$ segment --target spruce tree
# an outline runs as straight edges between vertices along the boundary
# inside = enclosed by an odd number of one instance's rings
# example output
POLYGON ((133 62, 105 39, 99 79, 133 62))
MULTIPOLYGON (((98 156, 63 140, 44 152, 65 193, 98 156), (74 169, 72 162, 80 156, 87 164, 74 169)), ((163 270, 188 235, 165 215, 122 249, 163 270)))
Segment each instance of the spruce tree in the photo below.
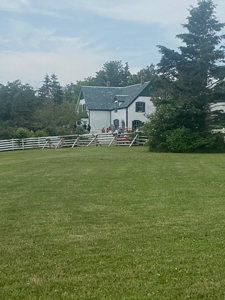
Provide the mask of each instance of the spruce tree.
POLYGON ((42 87, 38 90, 38 95, 40 99, 44 100, 46 99, 50 99, 51 97, 51 80, 48 74, 46 74, 44 79, 42 87))
POLYGON ((150 145, 150 150, 173 151, 183 152, 206 148, 210 149, 216 147, 216 137, 211 135, 211 126, 212 120, 210 108, 210 104, 225 96, 223 89, 225 73, 224 58, 225 60, 224 47, 220 45, 225 36, 219 33, 224 28, 225 24, 218 21, 214 13, 216 7, 211 0, 200 0, 197 7, 191 7, 187 19, 187 23, 182 26, 188 32, 177 35, 183 44, 178 51, 171 50, 163 46, 158 46, 162 57, 158 67, 158 73, 162 87, 165 82, 169 83, 170 94, 166 97, 153 97, 153 101, 157 109, 155 114, 149 116, 150 122, 146 127, 149 135, 150 145))
POLYGON ((59 104, 61 104, 63 100, 63 93, 62 88, 60 84, 56 75, 54 74, 52 74, 51 77, 51 82, 50 87, 52 99, 53 99, 54 103, 59 104))
POLYGON ((50 78, 48 74, 47 73, 44 79, 42 87, 38 90, 38 95, 41 102, 44 106, 50 106, 59 105, 62 103, 63 99, 63 91, 61 86, 56 75, 54 74, 52 74, 50 78))

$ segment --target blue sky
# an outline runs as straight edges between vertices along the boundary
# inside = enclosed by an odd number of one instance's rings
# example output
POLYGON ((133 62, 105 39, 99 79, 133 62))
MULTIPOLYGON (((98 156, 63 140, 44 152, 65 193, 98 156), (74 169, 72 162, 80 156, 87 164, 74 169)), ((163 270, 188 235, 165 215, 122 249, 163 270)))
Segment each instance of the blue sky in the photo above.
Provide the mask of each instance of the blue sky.
MULTIPOLYGON (((9 81, 20 79, 24 84, 29 83, 35 88, 39 88, 46 73, 50 75, 54 73, 58 76, 60 83, 64 85, 81 80, 89 76, 94 76, 96 72, 100 70, 105 62, 115 60, 121 60, 124 64, 128 61, 131 72, 135 73, 147 65, 159 63, 160 57, 156 45, 162 45, 175 50, 181 43, 175 36, 183 30, 180 24, 184 23, 191 5, 196 6, 198 0, 113 0, 109 1, 103 0, 23 0, 0 0, 0 83, 5 84, 9 81)), ((217 5, 216 15, 221 22, 225 22, 225 0, 214 0, 217 5)))

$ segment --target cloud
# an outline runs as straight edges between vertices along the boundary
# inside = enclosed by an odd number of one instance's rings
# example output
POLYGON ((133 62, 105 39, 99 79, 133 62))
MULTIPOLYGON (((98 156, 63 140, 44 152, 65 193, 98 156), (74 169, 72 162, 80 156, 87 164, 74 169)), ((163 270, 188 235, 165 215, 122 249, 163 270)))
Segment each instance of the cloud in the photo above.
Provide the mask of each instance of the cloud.
MULTIPOLYGON (((64 0, 63 2, 50 0, 49 1, 39 0, 37 4, 48 9, 50 8, 55 11, 59 10, 64 11, 68 9, 74 11, 77 9, 88 10, 98 15, 113 19, 126 20, 137 22, 141 22, 163 24, 171 24, 183 22, 187 16, 188 13, 187 10, 191 5, 196 6, 198 0, 187 0, 183 1, 179 0, 174 0, 169 2, 168 0, 138 0, 113 0, 109 1, 101 0, 82 0, 84 1, 76 0, 64 0)), ((218 5, 218 12, 221 17, 225 7, 224 0, 217 0, 213 2, 218 5)))
POLYGON ((1 69, 0 82, 5 84, 9 81, 13 81, 19 78, 23 83, 28 83, 36 87, 40 87, 42 79, 46 73, 51 74, 55 72, 58 76, 61 84, 64 85, 77 80, 82 80, 87 77, 95 75, 95 72, 99 70, 107 59, 106 53, 102 54, 102 47, 101 43, 95 41, 94 36, 87 39, 81 39, 75 36, 71 36, 61 35, 56 34, 57 27, 48 28, 46 27, 33 27, 27 22, 10 19, 7 34, 3 37, 0 36, 0 42, 2 50, 0 53, 0 63, 1 69))
MULTIPOLYGON (((185 2, 180 0, 174 0, 169 2, 168 0, 122 0, 113 0, 109 1, 101 0, 66 0, 62 1, 56 0, 41 0, 37 1, 25 0, 1 0, 0 5, 0 10, 5 10, 17 12, 19 13, 27 11, 32 13, 48 15, 54 17, 68 17, 68 13, 74 14, 78 10, 89 11, 93 13, 107 18, 132 21, 135 22, 156 23, 161 25, 179 23, 183 23, 188 14, 187 10, 191 5, 196 7, 198 0, 185 0, 185 2)), ((217 11, 219 17, 223 17, 223 12, 225 9, 225 5, 224 0, 215 0, 214 3, 218 6, 217 11)))
MULTIPOLYGON (((90 10, 95 13, 100 15, 114 19, 127 20, 137 22, 155 23, 162 24, 172 24, 181 22, 183 23, 188 14, 188 10, 191 5, 196 7, 198 0, 184 0, 186 1, 176 0, 171 1, 165 0, 138 0, 111 0, 113 1, 98 0, 94 1, 90 0, 83 0, 80 5, 84 8, 90 10)), ((218 6, 218 14, 222 16, 225 6, 224 0, 217 0, 213 2, 218 6)), ((67 0, 66 3, 71 3, 71 0, 67 0)))
POLYGON ((4 77, 0 75, 0 81, 3 85, 7 83, 5 78, 9 81, 13 81, 19 79, 24 83, 28 83, 36 87, 40 87, 42 81, 46 73, 51 74, 56 73, 61 84, 65 85, 71 82, 76 82, 76 80, 82 80, 90 76, 94 76, 96 72, 105 61, 102 56, 95 55, 91 55, 87 53, 75 53, 72 55, 65 56, 64 54, 56 53, 34 53, 2 52, 1 51, 0 56, 1 74, 4 74, 4 77))
POLYGON ((20 13, 28 6, 29 6, 29 2, 26 0, 1 0, 0 5, 0 11, 9 11, 13 12, 20 13))

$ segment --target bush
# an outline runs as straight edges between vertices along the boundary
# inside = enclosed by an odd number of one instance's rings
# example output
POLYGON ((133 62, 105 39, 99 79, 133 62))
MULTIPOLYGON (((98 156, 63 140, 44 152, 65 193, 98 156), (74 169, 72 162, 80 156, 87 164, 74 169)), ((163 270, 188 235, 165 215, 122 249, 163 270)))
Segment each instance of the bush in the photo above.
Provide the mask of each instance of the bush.
POLYGON ((44 130, 47 134, 47 136, 56 136, 57 134, 57 127, 55 126, 50 125, 46 127, 45 128, 44 130))
POLYGON ((75 129, 74 133, 77 134, 81 134, 88 133, 82 128, 84 127, 79 127, 75 129))
POLYGON ((191 132, 190 129, 184 128, 186 127, 180 127, 182 128, 178 128, 170 132, 170 134, 168 134, 166 138, 166 142, 168 147, 168 150, 172 152, 187 152, 188 148, 189 149, 191 141, 193 137, 191 132))
POLYGON ((14 136, 15 129, 13 127, 3 128, 5 127, 0 127, 0 139, 12 139, 14 136))
POLYGON ((68 135, 69 133, 67 128, 59 127, 57 127, 57 135, 63 136, 64 135, 68 135))
POLYGON ((213 134, 209 133, 205 135, 201 135, 201 134, 196 132, 192 132, 191 130, 184 127, 182 127, 174 130, 167 134, 166 143, 167 143, 168 151, 173 152, 179 153, 190 152, 224 152, 225 150, 224 135, 219 133, 220 134, 213 134))
POLYGON ((16 138, 20 139, 24 138, 28 138, 32 136, 31 132, 27 129, 25 128, 21 128, 23 127, 19 128, 18 128, 15 133, 14 136, 16 138))
POLYGON ((35 133, 35 137, 44 137, 48 136, 46 132, 43 130, 37 130, 35 133))

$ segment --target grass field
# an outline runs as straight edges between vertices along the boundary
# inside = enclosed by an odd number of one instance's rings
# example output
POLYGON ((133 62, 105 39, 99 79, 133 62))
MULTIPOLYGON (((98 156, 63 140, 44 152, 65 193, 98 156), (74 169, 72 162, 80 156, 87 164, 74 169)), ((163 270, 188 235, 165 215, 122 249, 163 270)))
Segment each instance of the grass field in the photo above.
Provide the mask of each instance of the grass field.
POLYGON ((225 154, 165 154, 149 153, 145 147, 102 147, 88 148, 31 150, 0 153, 0 300, 25 299, 109 299, 225 299, 225 198, 224 194, 225 166, 225 154))

